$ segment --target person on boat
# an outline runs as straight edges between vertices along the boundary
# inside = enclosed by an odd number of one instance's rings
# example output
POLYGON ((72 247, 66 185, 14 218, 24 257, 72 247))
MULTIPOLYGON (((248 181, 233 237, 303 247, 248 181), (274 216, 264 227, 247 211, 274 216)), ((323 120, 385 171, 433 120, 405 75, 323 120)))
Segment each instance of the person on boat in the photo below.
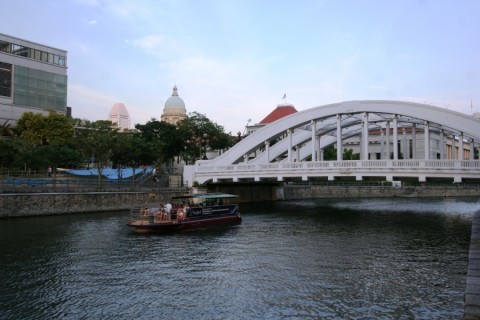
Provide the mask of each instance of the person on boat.
POLYGON ((155 214, 158 213, 159 209, 159 208, 152 207, 154 208, 149 208, 148 210, 149 222, 152 223, 154 222, 155 214))
POLYGON ((187 203, 189 202, 184 202, 183 210, 184 210, 186 217, 190 217, 192 214, 192 212, 190 206, 192 204, 187 203))
POLYGON ((146 219, 148 217, 149 213, 149 212, 148 208, 144 207, 145 208, 141 208, 140 211, 141 217, 146 219))
POLYGON ((158 209, 155 213, 155 220, 157 221, 162 220, 164 215, 164 210, 163 205, 164 204, 160 203, 158 209))
POLYGON ((187 203, 185 202, 183 202, 179 207, 177 211, 177 220, 182 220, 186 217, 187 213, 187 210, 189 210, 189 207, 187 203))

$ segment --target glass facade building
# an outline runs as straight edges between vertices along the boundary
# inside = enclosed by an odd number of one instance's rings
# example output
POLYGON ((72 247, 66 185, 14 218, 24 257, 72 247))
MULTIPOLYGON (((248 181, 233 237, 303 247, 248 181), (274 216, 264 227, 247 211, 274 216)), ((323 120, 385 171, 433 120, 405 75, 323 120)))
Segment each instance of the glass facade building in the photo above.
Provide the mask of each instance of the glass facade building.
POLYGON ((63 50, 54 48, 6 35, 0 33, 0 125, 7 123, 15 123, 24 112, 39 112, 45 114, 52 112, 67 113, 67 52, 63 50))

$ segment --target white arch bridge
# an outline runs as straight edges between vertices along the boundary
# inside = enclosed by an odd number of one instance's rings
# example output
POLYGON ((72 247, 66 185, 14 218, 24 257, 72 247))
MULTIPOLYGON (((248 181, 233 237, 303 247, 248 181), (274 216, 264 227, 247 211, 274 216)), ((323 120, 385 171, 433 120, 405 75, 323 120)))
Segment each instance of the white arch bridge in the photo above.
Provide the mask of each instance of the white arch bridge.
POLYGON ((397 101, 350 101, 326 105, 310 109, 287 116, 261 128, 243 139, 233 147, 215 159, 198 161, 193 165, 185 167, 184 178, 188 184, 210 182, 268 181, 363 180, 390 181, 410 179, 421 182, 441 180, 460 183, 480 179, 480 162, 477 151, 480 140, 480 120, 468 115, 429 105, 397 101), (336 161, 324 161, 324 150, 330 146, 336 146, 336 161), (344 148, 360 155, 360 160, 343 160, 344 148))

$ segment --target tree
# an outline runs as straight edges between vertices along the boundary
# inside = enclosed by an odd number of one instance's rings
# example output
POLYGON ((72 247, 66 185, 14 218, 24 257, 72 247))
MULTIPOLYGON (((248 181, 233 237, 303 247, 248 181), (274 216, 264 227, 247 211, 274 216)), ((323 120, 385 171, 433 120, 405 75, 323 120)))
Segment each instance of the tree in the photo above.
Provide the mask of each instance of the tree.
POLYGON ((324 149, 324 160, 326 161, 330 161, 337 160, 337 149, 333 146, 335 145, 330 145, 325 148, 324 149))
POLYGON ((353 149, 348 149, 344 148, 343 153, 343 160, 360 160, 360 154, 358 153, 353 154, 353 149))
POLYGON ((180 153, 183 148, 184 140, 182 135, 177 129, 177 127, 171 124, 153 119, 144 125, 136 125, 136 128, 140 137, 140 144, 143 162, 148 163, 156 163, 157 167, 163 164, 167 164, 176 156, 180 153))
POLYGON ((15 141, 11 140, 4 139, 0 139, 0 168, 12 168, 15 163, 16 156, 18 153, 18 149, 15 143, 15 141))
POLYGON ((81 150, 85 160, 94 159, 95 166, 98 171, 98 177, 100 184, 102 181, 102 176, 103 168, 106 167, 109 160, 118 147, 118 128, 113 128, 110 121, 100 120, 87 125, 88 127, 77 128, 76 141, 81 150))
POLYGON ((234 144, 233 137, 225 133, 223 127, 213 122, 204 115, 197 112, 192 112, 188 118, 181 121, 177 124, 179 136, 181 136, 184 142, 182 153, 185 160, 193 160, 202 158, 201 157, 203 147, 205 152, 208 147, 211 150, 217 150, 229 148, 234 144))
POLYGON ((81 162, 81 152, 67 144, 62 145, 57 143, 51 143, 51 144, 43 146, 38 147, 38 154, 39 158, 46 160, 46 164, 52 166, 56 168, 60 167, 69 168, 78 166, 81 162))
POLYGON ((4 122, 0 128, 0 137, 3 137, 16 138, 17 134, 16 135, 16 130, 12 128, 10 123, 7 122, 10 120, 8 120, 4 122))
POLYGON ((47 117, 39 113, 25 112, 20 118, 17 123, 17 129, 22 139, 33 145, 47 145, 51 143, 56 143, 60 145, 63 145, 72 140, 74 129, 72 124, 65 115, 54 113, 50 113, 47 117))
POLYGON ((110 159, 115 167, 120 167, 123 165, 129 165, 134 164, 141 162, 141 144, 138 139, 138 135, 131 131, 127 131, 123 132, 118 132, 118 136, 117 147, 113 151, 110 159))
POLYGON ((26 112, 20 118, 17 123, 17 130, 19 135, 17 141, 17 148, 19 152, 17 161, 21 161, 24 167, 36 170, 45 169, 49 166, 69 166, 75 164, 79 159, 78 153, 73 145, 73 137, 74 129, 72 121, 64 115, 55 113, 50 113, 47 117, 39 113, 26 112))

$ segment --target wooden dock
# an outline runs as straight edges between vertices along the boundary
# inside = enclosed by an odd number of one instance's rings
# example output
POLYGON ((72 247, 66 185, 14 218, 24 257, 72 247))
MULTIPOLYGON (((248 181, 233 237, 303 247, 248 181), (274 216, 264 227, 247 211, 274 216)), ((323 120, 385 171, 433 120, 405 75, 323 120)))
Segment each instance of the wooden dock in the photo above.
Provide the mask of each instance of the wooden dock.
POLYGON ((480 319, 480 211, 475 213, 472 223, 471 241, 469 253, 469 257, 467 277, 465 294, 464 298, 465 302, 464 307, 464 319, 480 319))

